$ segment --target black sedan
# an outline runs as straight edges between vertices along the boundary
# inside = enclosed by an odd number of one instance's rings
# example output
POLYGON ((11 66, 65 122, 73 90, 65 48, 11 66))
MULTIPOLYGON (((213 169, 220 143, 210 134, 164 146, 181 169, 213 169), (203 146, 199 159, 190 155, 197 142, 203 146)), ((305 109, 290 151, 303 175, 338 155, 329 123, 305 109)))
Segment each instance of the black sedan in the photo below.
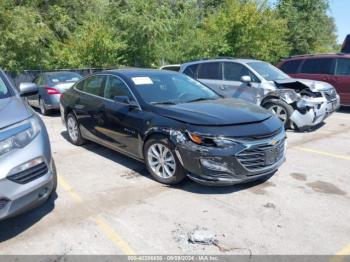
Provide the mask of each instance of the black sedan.
POLYGON ((286 137, 282 122, 269 112, 257 106, 230 98, 225 99, 199 82, 187 76, 174 72, 154 70, 129 69, 100 72, 89 76, 78 82, 61 96, 61 114, 67 128, 70 141, 76 145, 82 145, 86 140, 90 140, 144 162, 154 179, 164 184, 177 184, 187 176, 196 181, 204 184, 227 185, 251 181, 272 175, 284 161, 286 137))

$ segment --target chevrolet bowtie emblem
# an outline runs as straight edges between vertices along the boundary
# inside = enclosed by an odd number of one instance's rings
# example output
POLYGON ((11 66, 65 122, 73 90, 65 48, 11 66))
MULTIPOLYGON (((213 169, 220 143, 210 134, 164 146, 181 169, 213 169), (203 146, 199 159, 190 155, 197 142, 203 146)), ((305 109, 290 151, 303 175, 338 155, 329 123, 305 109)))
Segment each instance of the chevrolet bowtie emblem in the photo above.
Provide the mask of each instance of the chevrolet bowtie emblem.
POLYGON ((277 141, 276 140, 272 140, 270 144, 272 145, 276 145, 277 143, 277 141))

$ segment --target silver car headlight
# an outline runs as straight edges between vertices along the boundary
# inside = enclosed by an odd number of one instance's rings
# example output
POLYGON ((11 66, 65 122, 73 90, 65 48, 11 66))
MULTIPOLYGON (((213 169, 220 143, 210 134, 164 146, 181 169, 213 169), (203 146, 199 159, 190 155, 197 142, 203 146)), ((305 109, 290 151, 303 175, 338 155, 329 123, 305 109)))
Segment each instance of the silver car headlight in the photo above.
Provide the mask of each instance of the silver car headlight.
POLYGON ((11 135, 11 136, 1 141, 0 142, 0 156, 1 156, 6 153, 15 149, 22 148, 26 146, 37 136, 40 131, 41 127, 39 121, 35 116, 20 123, 15 126, 10 128, 11 132, 12 130, 14 131, 11 135))

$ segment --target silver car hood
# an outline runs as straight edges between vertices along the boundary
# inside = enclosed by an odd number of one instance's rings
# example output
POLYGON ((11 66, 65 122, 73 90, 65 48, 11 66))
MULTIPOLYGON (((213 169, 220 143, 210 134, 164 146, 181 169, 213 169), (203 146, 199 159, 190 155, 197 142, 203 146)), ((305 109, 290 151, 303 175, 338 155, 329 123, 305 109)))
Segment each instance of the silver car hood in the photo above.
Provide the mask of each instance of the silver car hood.
POLYGON ((328 83, 321 81, 313 80, 303 79, 299 79, 293 78, 293 79, 302 83, 307 86, 314 92, 319 92, 326 91, 330 89, 333 89, 334 87, 328 83))
POLYGON ((18 96, 11 96, 13 97, 3 98, 5 99, 0 99, 0 130, 9 126, 17 123, 29 118, 33 114, 28 105, 18 96))

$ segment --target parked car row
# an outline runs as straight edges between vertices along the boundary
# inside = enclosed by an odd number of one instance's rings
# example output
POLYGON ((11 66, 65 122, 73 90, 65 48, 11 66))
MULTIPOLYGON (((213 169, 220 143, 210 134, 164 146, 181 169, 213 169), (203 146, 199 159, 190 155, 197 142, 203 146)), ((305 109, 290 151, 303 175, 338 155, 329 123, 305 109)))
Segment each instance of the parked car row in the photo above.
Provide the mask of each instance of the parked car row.
POLYGON ((317 125, 324 121, 330 114, 338 109, 340 105, 340 100, 335 88, 331 85, 325 82, 307 80, 307 79, 292 78, 275 67, 263 61, 248 59, 221 58, 217 59, 206 59, 187 63, 180 65, 163 66, 162 70, 176 70, 202 82, 225 97, 232 97, 241 99, 254 104, 259 105, 273 112, 283 122, 286 128, 294 127, 299 130, 304 130, 317 125))
MULTIPOLYGON (((319 124, 340 106, 339 96, 332 85, 321 81, 292 78, 270 64, 257 60, 221 58, 195 61, 179 65, 168 65, 161 70, 141 69, 110 70, 92 74, 84 78, 73 72, 42 73, 31 83, 21 83, 17 91, 12 85, 4 73, 0 72, 0 220, 20 213, 46 201, 56 191, 57 177, 46 129, 42 121, 21 97, 34 107, 38 107, 44 116, 54 109, 60 109, 61 117, 67 129, 69 139, 72 144, 79 146, 90 140, 143 162, 154 179, 164 184, 173 185, 179 183, 188 177, 197 182, 208 185, 231 185, 266 178, 274 174, 285 160, 287 142, 285 128, 303 129, 319 124)), ((347 70, 342 60, 334 60, 335 72, 347 70)), ((280 65, 282 69, 289 68, 285 60, 280 65)), ((296 72, 307 62, 301 61, 296 72)), ((290 59, 292 63, 304 57, 290 59)))

